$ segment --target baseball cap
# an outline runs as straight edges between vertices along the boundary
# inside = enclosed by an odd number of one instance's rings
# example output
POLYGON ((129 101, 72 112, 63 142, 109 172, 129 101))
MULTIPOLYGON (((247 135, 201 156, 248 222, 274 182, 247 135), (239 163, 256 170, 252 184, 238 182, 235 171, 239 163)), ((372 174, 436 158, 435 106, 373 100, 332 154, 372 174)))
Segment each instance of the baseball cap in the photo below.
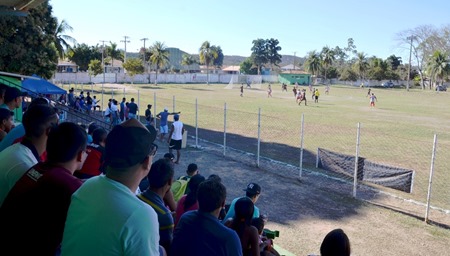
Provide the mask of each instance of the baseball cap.
POLYGON ((21 92, 18 88, 14 87, 7 87, 5 93, 5 102, 10 102, 16 98, 21 96, 25 96, 28 94, 25 92, 21 92))
POLYGON ((254 195, 260 194, 261 190, 261 188, 258 184, 254 183, 249 183, 244 191, 248 192, 254 195))
POLYGON ((153 143, 156 137, 157 132, 153 126, 144 127, 140 122, 133 118, 119 125, 116 125, 107 136, 105 148, 105 165, 114 168, 125 168, 133 166, 144 160, 154 148, 153 143))
POLYGON ((166 111, 167 113, 168 109, 167 106, 166 108, 165 106, 164 111, 166 111))

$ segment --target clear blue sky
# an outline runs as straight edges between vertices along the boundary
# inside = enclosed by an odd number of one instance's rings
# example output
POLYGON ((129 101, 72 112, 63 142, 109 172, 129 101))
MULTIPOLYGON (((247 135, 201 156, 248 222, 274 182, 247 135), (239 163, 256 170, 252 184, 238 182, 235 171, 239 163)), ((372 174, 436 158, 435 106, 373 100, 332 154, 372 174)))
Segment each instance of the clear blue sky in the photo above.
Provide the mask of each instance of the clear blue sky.
POLYGON ((278 38, 282 49, 280 53, 305 57, 310 50, 321 50, 324 45, 346 47, 348 38, 353 38, 358 51, 364 52, 369 56, 375 55, 384 59, 393 54, 405 57, 408 51, 397 46, 396 33, 422 25, 433 25, 437 27, 449 24, 450 0, 430 0, 426 1, 414 0, 343 0, 339 1, 325 0, 302 1, 298 0, 230 0, 226 1, 208 0, 92 0, 69 1, 65 0, 50 0, 54 14, 59 20, 64 19, 73 27, 74 31, 68 33, 80 43, 91 45, 101 44, 100 39, 117 43, 119 49, 124 49, 123 36, 130 36, 127 45, 127 52, 136 52, 144 45, 140 38, 148 38, 146 48, 156 41, 164 42, 167 47, 176 47, 191 54, 195 54, 203 42, 208 40, 211 44, 221 46, 225 55, 236 55, 247 56, 251 55, 252 40, 259 38, 278 38))

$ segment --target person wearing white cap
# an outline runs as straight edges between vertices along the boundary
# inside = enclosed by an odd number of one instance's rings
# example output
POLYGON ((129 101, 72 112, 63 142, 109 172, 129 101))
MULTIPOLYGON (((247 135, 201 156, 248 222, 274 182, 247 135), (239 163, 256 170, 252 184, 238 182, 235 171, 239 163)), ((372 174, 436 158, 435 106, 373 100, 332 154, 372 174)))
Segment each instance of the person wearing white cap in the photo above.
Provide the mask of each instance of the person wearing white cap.
POLYGON ((175 112, 169 113, 167 107, 165 107, 163 112, 161 112, 155 116, 160 119, 160 140, 163 141, 164 141, 166 133, 167 135, 168 133, 168 122, 167 124, 168 116, 171 115, 179 114, 182 112, 175 112))

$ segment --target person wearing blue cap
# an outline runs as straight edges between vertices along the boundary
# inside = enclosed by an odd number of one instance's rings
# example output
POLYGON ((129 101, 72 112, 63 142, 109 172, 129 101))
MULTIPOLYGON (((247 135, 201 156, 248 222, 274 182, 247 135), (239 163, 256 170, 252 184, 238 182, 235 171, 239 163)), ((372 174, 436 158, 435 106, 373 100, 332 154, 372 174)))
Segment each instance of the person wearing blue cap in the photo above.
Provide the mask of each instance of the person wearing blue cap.
POLYGON ((182 138, 184 131, 183 123, 179 120, 179 115, 175 113, 174 118, 174 122, 171 126, 171 129, 168 140, 169 146, 169 153, 172 153, 172 149, 177 151, 177 158, 175 162, 175 164, 179 164, 181 146, 182 144, 182 138))

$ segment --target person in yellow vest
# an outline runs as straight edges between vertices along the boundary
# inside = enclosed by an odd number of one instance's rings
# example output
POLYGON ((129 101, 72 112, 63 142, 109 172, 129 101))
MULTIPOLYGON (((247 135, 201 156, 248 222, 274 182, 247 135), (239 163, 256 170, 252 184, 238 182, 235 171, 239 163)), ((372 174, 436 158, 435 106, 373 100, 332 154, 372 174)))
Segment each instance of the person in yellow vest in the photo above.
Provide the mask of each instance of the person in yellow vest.
POLYGON ((320 94, 319 90, 316 88, 314 94, 314 102, 317 103, 318 103, 318 101, 320 94))

